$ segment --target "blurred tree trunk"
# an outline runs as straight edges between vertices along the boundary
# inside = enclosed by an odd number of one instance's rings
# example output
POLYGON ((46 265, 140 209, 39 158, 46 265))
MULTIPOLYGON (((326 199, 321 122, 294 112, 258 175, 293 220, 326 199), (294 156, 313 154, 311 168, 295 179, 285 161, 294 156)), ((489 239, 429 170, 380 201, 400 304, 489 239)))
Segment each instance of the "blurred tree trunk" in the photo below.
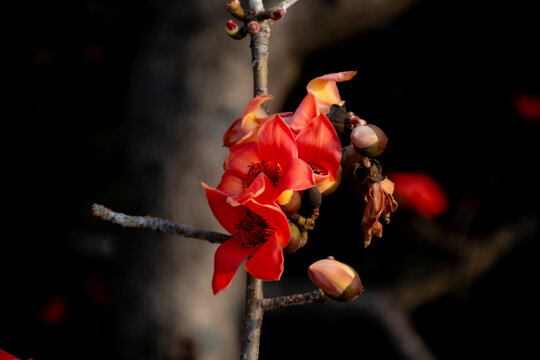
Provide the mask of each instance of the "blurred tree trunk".
MULTIPOLYGON (((128 197, 125 211, 134 214, 157 216, 192 226, 221 231, 208 206, 200 182, 215 186, 219 182, 226 150, 220 146, 222 134, 234 119, 240 116, 253 94, 249 40, 235 41, 225 35, 223 29, 228 16, 223 1, 164 0, 147 2, 149 23, 140 30, 140 50, 134 64, 127 107, 128 145, 126 154, 128 165, 128 197)), ((118 328, 118 358, 131 360, 176 359, 233 359, 239 356, 239 322, 243 299, 244 274, 240 270, 229 290, 214 296, 210 290, 215 246, 201 241, 127 229, 120 253, 118 328)), ((288 91, 300 72, 303 58, 318 49, 367 30, 405 10, 416 0, 302 0, 290 8, 285 18, 273 26, 270 47, 269 91, 276 98, 270 105, 272 111, 291 110, 280 108, 288 91)), ((321 69, 321 73, 349 70, 353 69, 321 69)), ((275 1, 264 4, 268 9, 275 1)))

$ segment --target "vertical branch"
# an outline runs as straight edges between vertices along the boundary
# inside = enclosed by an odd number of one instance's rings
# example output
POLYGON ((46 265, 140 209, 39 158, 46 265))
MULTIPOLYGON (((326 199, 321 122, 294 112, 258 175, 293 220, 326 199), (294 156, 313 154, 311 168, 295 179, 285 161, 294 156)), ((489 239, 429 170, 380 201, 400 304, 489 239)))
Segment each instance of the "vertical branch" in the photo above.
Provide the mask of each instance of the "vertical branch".
POLYGON ((254 96, 264 95, 268 95, 268 48, 270 33, 271 20, 266 20, 261 23, 261 31, 256 35, 252 36, 250 45, 252 54, 253 79, 254 83, 254 96))
POLYGON ((247 276, 246 289, 246 295, 244 313, 242 323, 242 339, 241 360, 254 360, 258 359, 262 321, 264 311, 262 307, 263 293, 262 280, 253 277, 252 275, 248 274, 247 276))
MULTIPOLYGON (((258 279, 247 273, 245 305, 242 323, 242 337, 241 360, 258 360, 262 320, 264 311, 262 307, 263 293, 262 280, 258 279)), ((265 95, 268 93, 268 69, 267 65, 268 57, 268 47, 270 32, 270 25, 268 20, 261 23, 261 29, 258 34, 252 36, 250 45, 252 56, 252 60, 254 91, 254 96, 265 95)), ((251 12, 260 13, 264 11, 262 0, 249 0, 251 12)))

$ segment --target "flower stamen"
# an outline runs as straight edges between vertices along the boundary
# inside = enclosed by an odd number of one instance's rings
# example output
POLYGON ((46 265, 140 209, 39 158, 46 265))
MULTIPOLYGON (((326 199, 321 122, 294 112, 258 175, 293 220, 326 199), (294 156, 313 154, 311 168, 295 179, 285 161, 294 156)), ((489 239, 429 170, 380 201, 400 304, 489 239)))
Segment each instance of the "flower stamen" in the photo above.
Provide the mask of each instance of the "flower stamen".
POLYGON ((234 236, 239 240, 244 248, 249 249, 258 248, 266 242, 275 231, 276 230, 270 227, 264 218, 259 215, 248 210, 245 216, 240 217, 239 222, 235 225, 236 229, 234 236))
POLYGON ((249 165, 249 169, 246 176, 242 180, 242 187, 245 191, 260 173, 265 173, 275 186, 278 184, 281 176, 281 167, 279 163, 275 163, 270 161, 263 160, 257 163, 253 162, 249 165))

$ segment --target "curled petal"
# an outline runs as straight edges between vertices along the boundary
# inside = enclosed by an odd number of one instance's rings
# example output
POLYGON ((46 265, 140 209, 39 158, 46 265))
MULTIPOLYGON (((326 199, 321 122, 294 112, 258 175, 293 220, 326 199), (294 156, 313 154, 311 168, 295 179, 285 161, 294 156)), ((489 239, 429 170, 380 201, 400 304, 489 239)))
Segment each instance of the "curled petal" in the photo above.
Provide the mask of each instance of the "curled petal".
POLYGON ((216 251, 214 259, 214 272, 212 282, 213 293, 216 294, 220 291, 226 289, 230 284, 238 268, 242 263, 246 259, 253 254, 254 250, 244 248, 240 242, 236 238, 231 238, 220 245, 216 251))
POLYGON ((242 117, 241 126, 244 132, 247 133, 255 128, 263 122, 268 115, 266 111, 261 107, 264 102, 273 98, 271 95, 262 95, 256 97, 252 99, 246 108, 242 117))
POLYGON ((274 190, 271 182, 264 173, 258 175, 246 189, 242 178, 232 171, 226 171, 223 176, 220 183, 217 188, 229 196, 228 203, 233 206, 237 206, 244 203, 246 201, 251 198, 256 198, 263 195, 265 199, 272 196, 275 196, 276 190, 274 190))
POLYGON ((262 246, 258 250, 246 263, 245 267, 248 272, 255 277, 267 281, 280 280, 283 270, 283 261, 284 263, 282 246, 280 245, 276 236, 273 236, 262 246))
POLYGON ((354 76, 356 75, 356 71, 348 71, 346 72, 334 73, 321 76, 310 81, 307 86, 308 93, 312 93, 315 95, 317 102, 318 110, 324 114, 328 113, 332 104, 340 103, 341 99, 335 82, 349 81, 354 76))

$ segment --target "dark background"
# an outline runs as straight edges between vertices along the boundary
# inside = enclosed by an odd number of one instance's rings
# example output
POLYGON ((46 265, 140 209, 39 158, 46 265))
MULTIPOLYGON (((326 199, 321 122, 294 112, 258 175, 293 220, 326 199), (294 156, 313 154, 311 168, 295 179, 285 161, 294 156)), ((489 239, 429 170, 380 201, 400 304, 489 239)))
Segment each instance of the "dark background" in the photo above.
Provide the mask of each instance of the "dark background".
MULTIPOLYGON (((116 349, 113 319, 116 306, 113 286, 118 279, 118 260, 108 239, 123 231, 94 219, 89 211, 91 203, 122 204, 124 192, 126 94, 130 85, 131 65, 146 28, 156 20, 145 1, 20 2, 16 8, 0 9, 0 77, 4 195, 3 235, 0 244, 0 347, 25 360, 115 358, 116 349)), ((444 228, 487 239, 502 224, 518 224, 521 218, 538 217, 537 162, 540 118, 516 105, 523 96, 540 96, 540 59, 537 53, 540 23, 530 1, 494 2, 460 2, 446 1, 421 1, 403 15, 367 33, 309 56, 285 107, 293 110, 305 94, 305 84, 328 68, 330 72, 358 69, 355 80, 338 85, 349 110, 383 128, 391 141, 380 159, 386 171, 426 171, 445 189, 449 200, 447 212, 433 221, 444 228), (475 209, 470 225, 460 223, 459 214, 465 201, 475 209)), ((459 293, 444 297, 418 310, 413 316, 414 324, 438 359, 508 356, 517 359, 536 352, 532 329, 537 325, 536 265, 538 232, 510 252, 486 275, 459 293)), ((360 205, 345 185, 323 204, 318 229, 306 250, 287 263, 285 281, 301 273, 314 259, 331 255, 356 266, 366 285, 391 285, 411 263, 450 261, 449 255, 430 249, 409 226, 419 216, 406 207, 400 207, 385 232, 369 249, 362 249, 355 211, 360 205), (325 237, 352 240, 324 247, 320 244, 325 237)), ((352 352, 372 358, 396 358, 383 331, 362 317, 349 316, 339 307, 338 316, 323 321, 304 308, 266 315, 260 358, 277 358, 286 347, 296 356, 317 358, 319 343, 335 344, 334 359, 352 352), (319 322, 326 324, 306 341, 297 340, 319 322), (347 330, 365 322, 360 333, 347 330), (285 337, 281 326, 286 316, 288 325, 285 337)))

